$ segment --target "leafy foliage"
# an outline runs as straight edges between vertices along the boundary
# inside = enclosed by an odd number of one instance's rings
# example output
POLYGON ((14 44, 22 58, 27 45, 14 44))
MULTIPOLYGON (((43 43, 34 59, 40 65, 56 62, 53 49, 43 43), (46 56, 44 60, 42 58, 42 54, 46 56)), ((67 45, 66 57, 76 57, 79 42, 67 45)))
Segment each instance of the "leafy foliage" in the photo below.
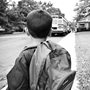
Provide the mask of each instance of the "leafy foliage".
POLYGON ((5 0, 0 0, 0 26, 3 27, 7 24, 8 20, 7 15, 6 17, 6 12, 8 4, 9 3, 5 0))
POLYGON ((22 27, 22 25, 26 23, 23 22, 26 22, 26 17, 29 12, 33 10, 40 9, 46 10, 47 11, 51 14, 55 13, 56 14, 61 14, 61 13, 60 9, 58 9, 52 6, 54 5, 50 2, 46 3, 48 2, 40 2, 42 1, 37 2, 33 0, 23 0, 19 1, 17 5, 16 5, 15 1, 11 2, 12 3, 8 2, 6 1, 8 0, 0 0, 0 25, 3 27, 8 27, 6 26, 11 27, 22 27))
POLYGON ((75 8, 75 11, 77 11, 77 15, 76 20, 78 21, 85 16, 85 15, 89 13, 88 11, 90 10, 87 11, 87 8, 90 7, 90 0, 80 0, 79 3, 76 4, 77 8, 75 8))
POLYGON ((60 15, 61 13, 60 9, 58 8, 50 7, 52 8, 47 9, 47 11, 51 14, 56 14, 60 15))
POLYGON ((7 0, 0 0, 0 12, 4 13, 6 11, 7 5, 8 4, 7 0))

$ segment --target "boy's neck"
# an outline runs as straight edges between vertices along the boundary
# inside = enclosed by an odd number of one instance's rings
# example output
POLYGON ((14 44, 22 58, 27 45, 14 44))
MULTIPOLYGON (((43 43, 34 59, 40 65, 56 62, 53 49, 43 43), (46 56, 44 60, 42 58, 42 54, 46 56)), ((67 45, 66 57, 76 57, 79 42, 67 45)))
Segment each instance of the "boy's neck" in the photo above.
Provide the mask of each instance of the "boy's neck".
POLYGON ((44 39, 32 39, 33 41, 32 42, 38 45, 39 44, 44 41, 46 40, 44 39))
POLYGON ((31 45, 34 46, 36 46, 42 42, 43 42, 47 39, 44 39, 34 38, 32 37, 30 41, 31 41, 31 45))

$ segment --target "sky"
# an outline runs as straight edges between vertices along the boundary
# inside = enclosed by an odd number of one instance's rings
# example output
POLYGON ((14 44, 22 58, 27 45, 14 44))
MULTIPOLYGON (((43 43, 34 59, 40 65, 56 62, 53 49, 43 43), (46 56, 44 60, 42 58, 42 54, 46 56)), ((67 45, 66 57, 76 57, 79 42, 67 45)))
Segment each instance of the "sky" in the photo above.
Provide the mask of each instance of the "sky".
MULTIPOLYGON (((55 7, 60 9, 62 13, 64 13, 67 20, 72 21, 73 19, 74 16, 75 18, 76 12, 72 10, 76 9, 75 8, 76 3, 80 0, 43 0, 42 0, 40 1, 45 1, 49 2, 50 1, 52 4, 53 2, 53 4, 55 7)), ((38 1, 39 1, 39 0, 35 0, 38 1)))
POLYGON ((66 19, 70 21, 74 18, 72 17, 75 17, 76 12, 74 11, 76 3, 79 1, 77 0, 52 0, 55 7, 60 8, 61 12, 65 14, 66 19))
MULTIPOLYGON (((76 12, 72 10, 76 9, 75 8, 76 3, 80 0, 34 0, 35 1, 44 1, 48 2, 51 1, 49 2, 53 3, 54 7, 58 8, 62 11, 61 12, 65 14, 65 18, 70 21, 74 20, 73 19, 74 16, 75 18, 76 12)), ((14 1, 18 1, 20 0, 16 0, 14 1)), ((12 1, 13 1, 14 0, 12 0, 12 1)))

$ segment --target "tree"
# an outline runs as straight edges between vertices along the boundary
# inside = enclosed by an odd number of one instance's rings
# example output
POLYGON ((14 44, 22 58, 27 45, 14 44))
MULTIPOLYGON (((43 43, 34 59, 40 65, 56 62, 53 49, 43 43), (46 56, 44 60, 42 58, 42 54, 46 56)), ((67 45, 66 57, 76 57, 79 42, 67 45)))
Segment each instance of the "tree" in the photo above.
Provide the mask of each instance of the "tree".
POLYGON ((42 1, 38 2, 39 8, 40 8, 47 11, 47 9, 51 8, 53 5, 51 2, 46 3, 48 2, 40 2, 42 1))
POLYGON ((52 3, 50 2, 46 3, 48 2, 40 2, 42 1, 37 2, 33 0, 23 0, 19 1, 17 5, 16 5, 15 1, 11 2, 7 2, 7 0, 0 0, 0 19, 1 23, 0 24, 4 24, 2 25, 6 27, 7 26, 15 27, 13 26, 19 26, 22 21, 23 23, 26 22, 26 18, 27 14, 33 10, 40 9, 42 9, 48 11, 50 14, 55 13, 61 14, 61 13, 60 9, 54 8, 52 3))
POLYGON ((61 13, 60 9, 58 8, 52 7, 46 10, 51 14, 55 14, 60 15, 61 13))
POLYGON ((1 13, 5 13, 8 3, 7 0, 0 0, 0 11, 1 13))
POLYGON ((18 8, 20 12, 21 13, 23 13, 26 17, 27 15, 30 11, 31 11, 39 8, 36 1, 32 0, 21 0, 23 1, 19 1, 18 4, 18 8))
POLYGON ((6 25, 7 25, 8 21, 7 14, 6 16, 6 12, 8 5, 8 4, 7 0, 0 0, 0 26, 3 27, 6 25))
POLYGON ((50 2, 46 3, 48 2, 40 2, 42 1, 37 2, 33 0, 21 0, 23 1, 19 1, 17 7, 20 14, 22 14, 23 18, 22 16, 22 20, 24 18, 25 20, 25 18, 30 11, 38 9, 42 9, 47 11, 47 10, 53 6, 54 5, 50 2))
POLYGON ((75 18, 77 21, 84 17, 88 12, 87 11, 87 7, 90 7, 90 0, 80 0, 79 3, 76 4, 76 7, 74 11, 77 11, 77 17, 75 18))

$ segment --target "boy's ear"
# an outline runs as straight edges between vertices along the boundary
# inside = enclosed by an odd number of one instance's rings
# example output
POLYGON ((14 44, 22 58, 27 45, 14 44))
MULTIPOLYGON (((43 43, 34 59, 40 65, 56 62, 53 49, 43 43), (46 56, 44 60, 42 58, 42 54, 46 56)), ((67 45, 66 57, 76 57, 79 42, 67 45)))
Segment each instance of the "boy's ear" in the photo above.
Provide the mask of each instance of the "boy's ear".
POLYGON ((28 32, 26 32, 29 37, 30 33, 27 31, 28 32))
POLYGON ((25 28, 25 31, 28 36, 30 35, 30 34, 27 28, 25 28))

